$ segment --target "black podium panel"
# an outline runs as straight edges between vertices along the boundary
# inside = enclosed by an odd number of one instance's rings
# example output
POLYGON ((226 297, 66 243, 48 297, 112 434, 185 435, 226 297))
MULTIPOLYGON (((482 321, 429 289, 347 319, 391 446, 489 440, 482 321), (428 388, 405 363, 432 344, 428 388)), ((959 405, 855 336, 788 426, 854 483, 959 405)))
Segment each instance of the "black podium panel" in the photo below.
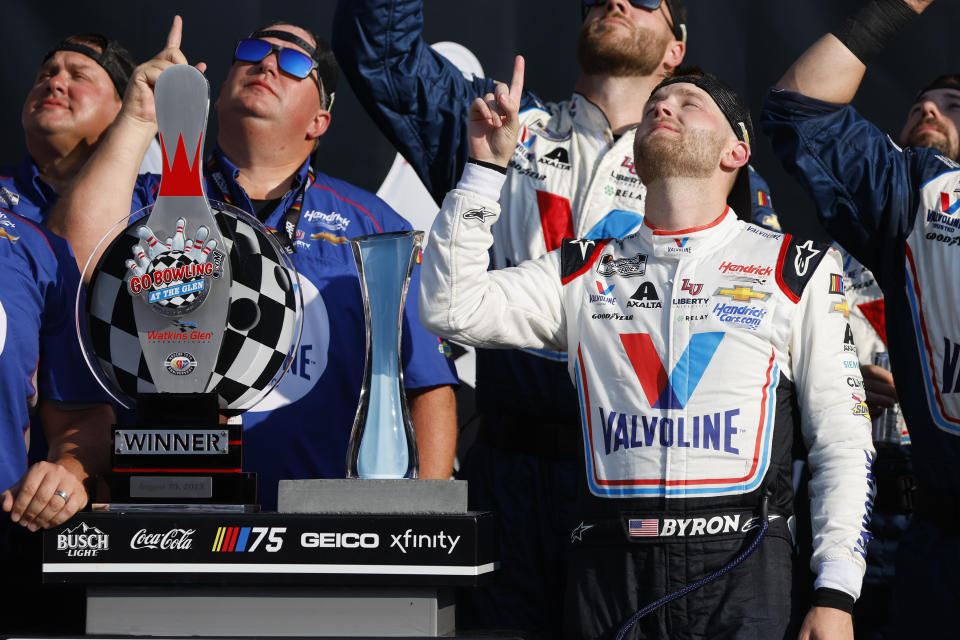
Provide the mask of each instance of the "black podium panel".
POLYGON ((472 512, 461 515, 352 515, 145 513, 83 513, 43 535, 43 579, 44 583, 158 585, 167 584, 286 585, 293 584, 382 585, 475 585, 486 581, 495 569, 494 517, 488 512, 472 512))

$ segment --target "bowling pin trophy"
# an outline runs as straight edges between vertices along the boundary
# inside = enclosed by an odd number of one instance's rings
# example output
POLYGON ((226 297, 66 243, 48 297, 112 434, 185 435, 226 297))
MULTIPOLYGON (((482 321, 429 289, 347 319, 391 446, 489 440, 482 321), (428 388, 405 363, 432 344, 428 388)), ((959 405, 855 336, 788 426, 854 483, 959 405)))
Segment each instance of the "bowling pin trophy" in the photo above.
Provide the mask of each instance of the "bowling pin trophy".
POLYGON ((418 231, 368 235, 353 239, 351 243, 360 280, 366 321, 366 361, 360 401, 349 441, 347 459, 347 477, 375 479, 417 478, 419 470, 418 452, 403 388, 402 361, 400 351, 404 302, 413 266, 419 254, 423 233, 418 231))
POLYGON ((242 427, 237 416, 263 398, 277 383, 290 364, 300 338, 302 303, 295 269, 281 246, 255 218, 229 205, 207 201, 202 176, 202 152, 209 105, 209 86, 203 74, 188 65, 175 65, 162 72, 155 87, 156 111, 163 153, 163 173, 154 205, 121 220, 100 244, 105 250, 97 265, 86 265, 90 283, 85 296, 78 295, 79 332, 87 361, 100 382, 122 406, 135 410, 136 422, 112 427, 112 472, 102 478, 93 503, 100 509, 179 509, 251 511, 256 509, 256 474, 242 472, 242 427))

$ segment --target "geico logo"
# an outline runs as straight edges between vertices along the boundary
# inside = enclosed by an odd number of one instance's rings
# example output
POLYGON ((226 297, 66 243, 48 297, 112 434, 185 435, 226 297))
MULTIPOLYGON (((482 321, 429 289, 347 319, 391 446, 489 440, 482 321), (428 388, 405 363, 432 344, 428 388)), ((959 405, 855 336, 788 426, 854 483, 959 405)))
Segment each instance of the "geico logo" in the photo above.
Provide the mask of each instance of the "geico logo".
POLYGON ((71 549, 107 549, 108 536, 90 533, 92 534, 62 534, 58 535, 58 550, 71 549))
POLYGON ((301 535, 301 546, 305 548, 379 548, 379 535, 375 533, 356 533, 324 532, 320 533, 312 532, 306 532, 301 535))

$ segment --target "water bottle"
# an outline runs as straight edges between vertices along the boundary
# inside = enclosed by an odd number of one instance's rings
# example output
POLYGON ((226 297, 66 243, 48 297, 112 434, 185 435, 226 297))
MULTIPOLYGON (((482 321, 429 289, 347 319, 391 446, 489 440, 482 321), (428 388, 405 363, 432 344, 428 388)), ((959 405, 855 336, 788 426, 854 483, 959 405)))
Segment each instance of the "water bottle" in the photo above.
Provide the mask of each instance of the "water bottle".
MULTIPOLYGON (((872 434, 874 442, 879 445, 893 445, 897 446, 901 445, 900 414, 900 406, 895 404, 891 407, 881 409, 877 416, 872 416, 872 434)), ((874 364, 890 371, 890 364, 888 352, 877 352, 873 357, 874 364)))

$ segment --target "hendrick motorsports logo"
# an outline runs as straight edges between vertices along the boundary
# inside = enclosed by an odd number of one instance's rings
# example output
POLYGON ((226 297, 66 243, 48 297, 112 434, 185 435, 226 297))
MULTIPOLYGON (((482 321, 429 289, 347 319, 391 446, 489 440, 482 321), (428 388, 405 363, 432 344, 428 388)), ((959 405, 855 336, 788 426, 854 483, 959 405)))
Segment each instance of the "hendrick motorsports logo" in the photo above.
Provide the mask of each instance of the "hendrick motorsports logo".
POLYGON ((133 537, 130 542, 130 548, 135 550, 144 549, 179 550, 188 550, 192 548, 192 536, 196 530, 194 529, 185 529, 175 528, 163 533, 155 533, 149 532, 145 529, 140 529, 133 537))
POLYGON ((68 557, 95 557, 102 551, 109 551, 109 536, 98 529, 82 522, 70 529, 66 529, 57 536, 57 551, 66 551, 68 557))

